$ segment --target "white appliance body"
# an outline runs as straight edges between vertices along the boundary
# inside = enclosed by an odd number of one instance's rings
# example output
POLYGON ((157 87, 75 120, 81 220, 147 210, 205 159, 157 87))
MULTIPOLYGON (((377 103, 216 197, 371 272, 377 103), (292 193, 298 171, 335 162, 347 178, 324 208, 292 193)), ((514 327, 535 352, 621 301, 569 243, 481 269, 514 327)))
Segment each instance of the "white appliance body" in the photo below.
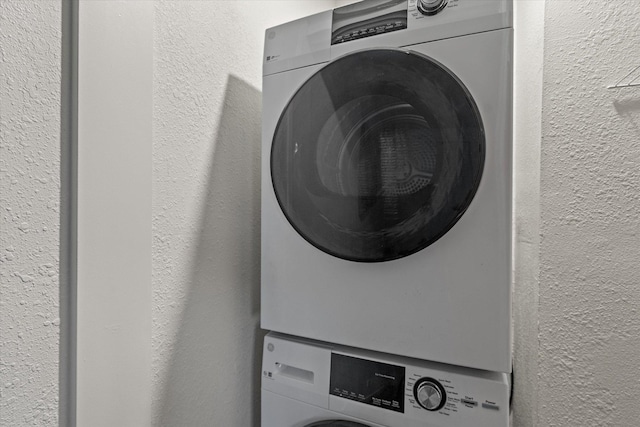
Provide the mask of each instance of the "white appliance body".
MULTIPOLYGON (((511 367, 512 183, 512 6, 509 0, 449 0, 447 7, 435 16, 424 16, 417 10, 415 0, 408 0, 405 28, 386 33, 330 44, 336 33, 335 14, 330 11, 269 29, 266 34, 263 87, 261 327, 278 332, 438 362, 498 372, 510 372, 511 367), (287 166, 312 143, 311 156, 320 157, 322 134, 299 140, 295 133, 314 128, 312 121, 326 110, 339 114, 340 105, 326 107, 321 100, 349 92, 350 67, 326 77, 322 73, 355 58, 354 74, 359 56, 372 53, 383 59, 371 64, 382 67, 371 82, 372 92, 405 84, 402 64, 384 56, 405 52, 415 63, 435 64, 435 71, 452 77, 441 100, 435 88, 431 96, 410 88, 404 91, 413 99, 400 108, 427 103, 437 121, 438 110, 454 110, 446 90, 457 80, 459 92, 468 97, 466 108, 476 110, 480 124, 476 139, 483 138, 482 154, 474 161, 482 167, 468 206, 425 245, 423 241, 405 253, 393 253, 388 261, 376 262, 361 251, 349 259, 348 252, 332 254, 331 242, 316 245, 313 240, 344 231, 331 220, 326 220, 333 229, 317 232, 314 238, 299 231, 308 225, 295 224, 285 209, 303 206, 299 221, 306 221, 306 206, 294 199, 297 182, 306 178, 280 178, 274 164, 286 172, 306 168, 310 176, 320 175, 312 161, 308 166, 287 166), (299 102, 307 112, 283 118, 312 81, 326 82, 326 89, 312 89, 313 97, 299 102), (341 79, 334 76, 343 76, 348 85, 341 89, 328 86, 341 79), (289 136, 288 146, 281 150, 273 144, 289 136), (280 193, 276 194, 276 183, 282 181, 280 193), (400 68, 395 76, 388 67, 400 68), (273 154, 283 153, 281 163, 273 154)), ((337 251, 360 250, 356 242, 338 247, 337 251)), ((429 135, 431 124, 418 124, 418 134, 429 135)), ((332 213, 330 208, 311 223, 310 229, 332 213)), ((372 99, 385 101, 396 96, 391 92, 372 99)), ((363 149, 351 157, 363 159, 368 155, 363 149)), ((391 251, 383 243, 376 256, 391 251)), ((345 236, 368 236, 366 230, 345 236)), ((413 110, 407 114, 411 120, 420 115, 413 110)), ((312 201, 323 197, 313 194, 308 196, 312 201)), ((358 15, 357 9, 349 9, 350 15, 358 15)), ((430 82, 420 83, 428 90, 430 82)), ((342 197, 353 201, 352 194, 342 197)), ((466 163, 458 168, 464 173, 466 163)), ((319 133, 326 133, 326 124, 319 133)))
POLYGON ((380 427, 384 426, 401 427, 509 427, 509 382, 506 374, 480 371, 329 344, 271 333, 265 337, 262 376, 262 427, 305 427, 309 426, 380 427), (429 410, 422 406, 428 390, 433 391, 431 384, 444 391, 430 395, 431 402, 435 407, 429 410), (330 424, 341 420, 344 424, 330 424))

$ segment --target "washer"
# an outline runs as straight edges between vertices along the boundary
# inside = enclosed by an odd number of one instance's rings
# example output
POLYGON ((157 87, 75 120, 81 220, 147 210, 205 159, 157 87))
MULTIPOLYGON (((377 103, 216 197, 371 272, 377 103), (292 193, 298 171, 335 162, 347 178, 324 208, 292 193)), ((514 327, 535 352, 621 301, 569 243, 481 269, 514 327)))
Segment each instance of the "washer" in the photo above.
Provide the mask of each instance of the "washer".
POLYGON ((509 384, 506 374, 462 368, 362 350, 271 333, 265 337, 262 378, 262 427, 443 427, 447 426, 466 427, 509 427, 509 384))
POLYGON ((368 0, 269 29, 266 33, 263 87, 262 214, 262 278, 261 325, 265 329, 394 354, 498 372, 511 371, 512 145, 512 5, 510 0, 368 0))

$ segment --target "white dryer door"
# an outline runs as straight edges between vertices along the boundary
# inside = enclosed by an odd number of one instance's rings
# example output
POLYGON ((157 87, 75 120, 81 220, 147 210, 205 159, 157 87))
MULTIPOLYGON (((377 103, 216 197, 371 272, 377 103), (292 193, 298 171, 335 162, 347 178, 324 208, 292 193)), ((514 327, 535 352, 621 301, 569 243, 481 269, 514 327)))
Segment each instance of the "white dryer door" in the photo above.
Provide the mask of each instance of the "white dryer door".
POLYGON ((486 152, 484 128, 478 109, 468 90, 454 74, 441 64, 422 54, 394 49, 376 49, 357 52, 335 60, 314 74, 294 95, 283 112, 277 125, 271 148, 271 178, 278 202, 288 221, 303 238, 322 251, 345 260, 365 262, 380 262, 404 257, 427 247, 444 235, 461 217, 473 199, 481 178, 486 152))
POLYGON ((511 372, 511 344, 512 208, 511 70, 512 30, 507 29, 408 46, 410 50, 390 49, 363 50, 335 60, 327 65, 303 68, 266 76, 263 87, 265 100, 262 153, 261 270, 261 327, 292 335, 451 364, 499 372, 511 372))

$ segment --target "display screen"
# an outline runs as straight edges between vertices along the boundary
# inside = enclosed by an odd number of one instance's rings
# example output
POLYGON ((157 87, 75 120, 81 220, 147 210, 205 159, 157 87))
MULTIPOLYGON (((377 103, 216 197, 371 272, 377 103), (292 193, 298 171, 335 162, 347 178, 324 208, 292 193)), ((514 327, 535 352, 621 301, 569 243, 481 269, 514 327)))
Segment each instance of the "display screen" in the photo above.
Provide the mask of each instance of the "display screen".
POLYGON ((404 412, 405 367, 393 365, 332 353, 331 360, 330 394, 339 397, 398 412, 404 412))
POLYGON ((407 27, 407 0, 369 0, 365 2, 359 2, 339 8, 334 9, 333 16, 332 35, 331 44, 333 45, 353 40, 408 28, 407 27))

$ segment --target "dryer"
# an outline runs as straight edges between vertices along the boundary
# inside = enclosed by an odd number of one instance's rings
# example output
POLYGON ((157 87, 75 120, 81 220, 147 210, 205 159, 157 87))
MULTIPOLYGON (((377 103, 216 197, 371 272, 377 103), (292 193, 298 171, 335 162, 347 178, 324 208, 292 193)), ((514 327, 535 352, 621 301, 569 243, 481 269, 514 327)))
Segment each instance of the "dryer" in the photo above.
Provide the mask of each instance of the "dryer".
POLYGON ((488 372, 439 364, 271 333, 265 337, 262 373, 262 427, 446 427, 509 427, 509 386, 507 374, 488 372))
POLYGON ((512 109, 512 5, 510 0, 369 0, 311 16, 267 30, 263 68, 261 327, 293 335, 462 366, 501 372, 511 371, 512 109))

